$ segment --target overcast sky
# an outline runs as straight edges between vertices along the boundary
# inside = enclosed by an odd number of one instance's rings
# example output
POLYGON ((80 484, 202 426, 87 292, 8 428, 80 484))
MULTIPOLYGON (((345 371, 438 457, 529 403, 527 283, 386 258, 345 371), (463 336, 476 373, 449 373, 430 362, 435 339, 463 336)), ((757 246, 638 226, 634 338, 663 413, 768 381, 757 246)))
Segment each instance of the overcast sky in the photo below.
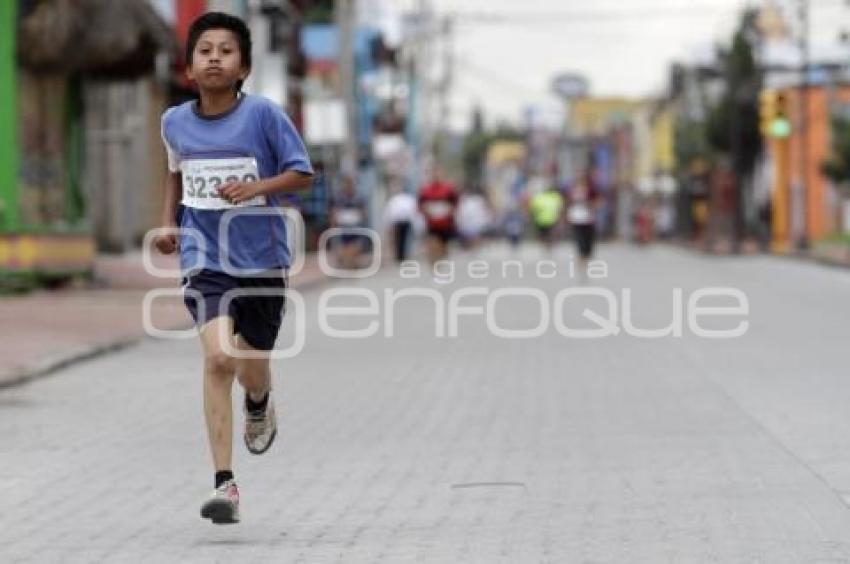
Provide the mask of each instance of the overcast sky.
MULTIPOLYGON (((453 127, 466 128, 470 109, 478 102, 483 106, 491 123, 500 119, 518 121, 526 104, 536 104, 555 109, 561 106, 549 92, 550 77, 561 71, 579 72, 589 78, 592 95, 641 97, 661 94, 666 83, 668 63, 675 60, 691 61, 709 58, 717 41, 727 40, 737 23, 740 10, 749 3, 744 0, 541 0, 432 0, 439 14, 476 14, 480 17, 460 17, 454 33, 455 77, 450 108, 453 127)), ((842 0, 810 0, 812 42, 815 50, 838 49, 836 38, 845 21, 850 29, 850 8, 845 7, 842 0)), ((799 0, 781 0, 782 5, 793 8, 799 0)))
MULTIPOLYGON (((460 130, 468 128, 471 109, 478 103, 484 108, 488 124, 503 120, 517 123, 529 104, 545 108, 553 115, 562 111, 562 105, 548 90, 552 77, 561 71, 582 73, 590 82, 592 96, 652 97, 661 94, 666 86, 668 66, 673 61, 691 62, 710 59, 718 42, 728 42, 743 6, 761 5, 770 0, 356 0, 364 22, 384 24, 385 30, 399 36, 398 16, 424 2, 432 5, 440 16, 457 15, 453 49, 455 64, 449 114, 453 128, 460 130)), ((847 0, 809 0, 811 15, 811 44, 814 57, 826 56, 833 60, 850 60, 850 46, 838 45, 837 38, 842 28, 850 30, 850 7, 846 6, 847 0)), ((802 0, 774 0, 793 16, 802 0)), ((171 0, 153 0, 156 5, 171 6, 171 0)))

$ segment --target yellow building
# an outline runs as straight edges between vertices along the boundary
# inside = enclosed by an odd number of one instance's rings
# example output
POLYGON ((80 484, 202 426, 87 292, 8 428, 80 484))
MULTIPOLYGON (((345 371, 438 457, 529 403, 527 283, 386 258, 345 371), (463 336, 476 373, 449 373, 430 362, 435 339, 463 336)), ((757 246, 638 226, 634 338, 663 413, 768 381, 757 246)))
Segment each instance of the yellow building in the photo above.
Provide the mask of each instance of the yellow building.
POLYGON ((517 181, 526 156, 525 144, 521 141, 509 141, 504 140, 493 142, 488 149, 486 160, 486 188, 488 199, 495 210, 505 210, 510 201, 510 192, 513 184, 517 181))
POLYGON ((629 121, 635 112, 644 106, 645 102, 638 100, 623 98, 581 98, 572 103, 570 114, 571 133, 582 136, 589 136, 604 135, 612 126, 629 121))
POLYGON ((652 121, 652 138, 653 160, 655 171, 661 173, 669 173, 673 171, 675 164, 674 140, 675 124, 674 112, 669 108, 662 108, 654 117, 652 121))

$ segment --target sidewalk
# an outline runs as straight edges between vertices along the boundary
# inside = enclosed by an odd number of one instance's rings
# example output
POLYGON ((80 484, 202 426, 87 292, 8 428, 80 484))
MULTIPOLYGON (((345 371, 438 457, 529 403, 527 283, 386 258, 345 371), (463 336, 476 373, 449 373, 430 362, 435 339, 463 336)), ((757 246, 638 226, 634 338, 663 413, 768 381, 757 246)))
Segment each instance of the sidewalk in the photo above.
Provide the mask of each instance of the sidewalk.
MULTIPOLYGON (((155 288, 175 289, 175 295, 158 298, 153 302, 151 320, 156 328, 165 330, 191 327, 191 320, 183 305, 177 278, 157 278, 146 272, 142 262, 142 253, 138 252, 119 256, 99 256, 95 266, 95 281, 84 288, 56 290, 41 290, 21 296, 0 297, 0 324, 7 329, 0 343, 0 388, 18 384, 46 374, 71 363, 134 344, 145 337, 142 306, 145 294, 155 288)), ((313 255, 309 255, 302 271, 290 279, 292 287, 303 288, 320 282, 325 278, 313 255)), ((154 256, 154 264, 161 269, 178 272, 176 257, 154 256)))
MULTIPOLYGON (((755 241, 747 241, 742 246, 738 255, 768 255, 814 261, 825 265, 843 268, 850 268, 850 244, 833 242, 821 242, 815 243, 806 250, 793 249, 786 252, 765 251, 755 241)), ((731 241, 721 241, 709 246, 704 243, 685 241, 677 243, 682 247, 702 254, 722 256, 730 256, 735 254, 732 249, 731 241)))
POLYGON ((847 244, 835 243, 821 243, 814 246, 808 251, 808 256, 817 261, 831 266, 846 267, 850 267, 850 248, 847 244))

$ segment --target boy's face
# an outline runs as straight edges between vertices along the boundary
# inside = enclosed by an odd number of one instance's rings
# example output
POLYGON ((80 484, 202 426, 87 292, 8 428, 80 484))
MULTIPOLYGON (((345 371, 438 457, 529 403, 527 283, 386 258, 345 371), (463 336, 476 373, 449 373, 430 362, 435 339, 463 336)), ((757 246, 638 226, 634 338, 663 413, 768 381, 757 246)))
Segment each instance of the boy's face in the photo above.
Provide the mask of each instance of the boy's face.
POLYGON ((244 67, 237 39, 233 32, 223 29, 213 29, 203 32, 194 48, 192 56, 192 63, 187 69, 187 76, 196 82, 200 90, 212 91, 233 90, 237 82, 246 78, 249 73, 249 69, 244 67))

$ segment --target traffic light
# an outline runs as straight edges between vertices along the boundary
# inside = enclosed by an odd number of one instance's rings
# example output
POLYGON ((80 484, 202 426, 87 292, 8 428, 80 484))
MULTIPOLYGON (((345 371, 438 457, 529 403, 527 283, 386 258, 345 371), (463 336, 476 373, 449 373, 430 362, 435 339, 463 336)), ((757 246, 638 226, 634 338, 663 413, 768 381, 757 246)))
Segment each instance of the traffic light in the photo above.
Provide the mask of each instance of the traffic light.
POLYGON ((769 128, 769 135, 774 138, 780 139, 784 139, 790 136, 791 132, 791 123, 788 117, 788 107, 786 95, 782 93, 777 93, 775 101, 775 112, 769 128))
POLYGON ((760 95, 760 127, 761 131, 764 136, 778 139, 786 139, 791 133, 791 126, 788 116, 788 107, 786 95, 784 93, 772 90, 763 90, 760 95))

